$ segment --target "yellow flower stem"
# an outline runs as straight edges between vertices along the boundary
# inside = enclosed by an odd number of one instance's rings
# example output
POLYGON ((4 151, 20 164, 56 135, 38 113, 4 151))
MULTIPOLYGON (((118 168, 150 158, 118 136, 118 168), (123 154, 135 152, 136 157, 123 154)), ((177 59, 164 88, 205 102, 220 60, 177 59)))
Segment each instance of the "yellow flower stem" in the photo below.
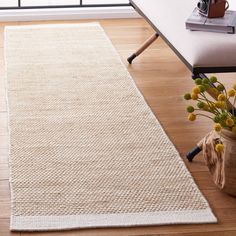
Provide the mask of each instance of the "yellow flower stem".
MULTIPOLYGON (((216 113, 214 113, 215 115, 217 112, 218 115, 221 114, 217 108, 213 106, 215 108, 213 109, 216 113)), ((209 100, 208 101, 212 104, 213 104, 215 103, 209 100)))
POLYGON ((219 139, 222 144, 222 137, 221 132, 219 132, 219 136, 220 138, 219 139))
POLYGON ((226 110, 228 114, 232 115, 229 111, 227 104, 229 101, 227 98, 225 102, 226 104, 226 110))
POLYGON ((225 90, 226 98, 226 102, 225 100, 226 105, 226 109, 227 113, 231 116, 232 115, 229 111, 229 107, 228 107, 227 103, 230 103, 229 98, 227 95, 227 93, 225 90))
POLYGON ((216 82, 224 87, 224 91, 226 92, 225 86, 219 81, 216 82))
MULTIPOLYGON (((202 102, 200 101, 204 101, 205 103, 206 99, 200 98, 198 98, 197 101, 202 102)), ((211 112, 212 113, 216 115, 216 113, 221 114, 215 107, 214 111, 217 113, 211 112)), ((209 103, 213 104, 215 103, 209 100, 208 101, 209 103)), ((194 109, 197 110, 201 110, 202 112, 202 109, 194 109)), ((208 103, 208 105, 209 105, 209 104, 208 103)))
POLYGON ((224 87, 223 93, 225 93, 226 98, 228 101, 228 97, 227 92, 225 88, 225 87, 221 82, 217 81, 217 83, 218 83, 224 87))
POLYGON ((212 107, 210 104, 211 102, 211 104, 213 103, 209 100, 208 99, 203 92, 202 94, 201 92, 201 96, 202 95, 204 99, 207 103, 211 111, 211 113, 215 114, 216 115, 215 111, 217 111, 218 115, 219 114, 218 110, 214 108, 213 110, 212 107))
POLYGON ((209 116, 208 116, 204 114, 198 113, 194 115, 202 116, 206 117, 212 120, 215 120, 209 116))
POLYGON ((204 101, 206 100, 202 98, 198 98, 197 101, 204 101))
POLYGON ((236 96, 234 96, 233 106, 232 113, 233 111, 233 116, 235 116, 235 108, 236 100, 236 96))
MULTIPOLYGON (((230 113, 228 109, 227 102, 229 102, 229 98, 226 90, 225 87, 221 82, 217 81, 217 83, 223 86, 224 90, 223 90, 223 94, 225 94, 226 99, 225 103, 226 101, 226 107, 227 113, 230 113)), ((221 111, 223 112, 222 108, 221 111)), ((218 92, 221 93, 222 93, 222 92, 218 92)))

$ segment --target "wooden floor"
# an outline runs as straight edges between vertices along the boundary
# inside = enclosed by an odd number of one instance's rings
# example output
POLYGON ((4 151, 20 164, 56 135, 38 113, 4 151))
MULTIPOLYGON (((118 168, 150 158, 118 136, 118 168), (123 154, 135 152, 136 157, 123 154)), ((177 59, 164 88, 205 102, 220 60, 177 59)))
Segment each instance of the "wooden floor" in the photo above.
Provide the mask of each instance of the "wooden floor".
MULTIPOLYGON (((159 39, 146 51, 138 58, 134 62, 132 66, 127 64, 126 59, 143 41, 153 33, 152 29, 141 19, 130 19, 126 20, 100 20, 101 24, 110 38, 147 102, 163 126, 168 135, 184 159, 186 154, 204 134, 210 130, 212 125, 209 121, 202 119, 193 123, 187 122, 185 108, 186 104, 181 95, 190 90, 193 85, 191 78, 191 74, 186 67, 175 55, 163 41, 159 39)), ((193 163, 189 163, 185 160, 187 166, 203 194, 204 194, 217 217, 220 222, 216 224, 164 226, 105 229, 77 230, 60 232, 32 233, 19 232, 15 233, 9 232, 10 204, 10 196, 8 178, 9 178, 8 167, 8 147, 7 116, 5 100, 5 91, 3 77, 4 73, 3 36, 4 28, 5 24, 1 23, 0 26, 0 236, 19 235, 26 236, 33 235, 58 236, 62 235, 69 236, 123 236, 125 235, 148 236, 172 235, 177 236, 232 236, 236 235, 236 198, 231 197, 217 190, 213 183, 205 165, 201 154, 196 158, 193 163)), ((218 77, 228 85, 236 81, 236 74, 229 74, 225 75, 219 74, 218 77)), ((24 22, 8 23, 8 25, 31 24, 66 23, 68 22, 24 22)), ((67 23, 76 23, 82 21, 71 21, 67 23)))

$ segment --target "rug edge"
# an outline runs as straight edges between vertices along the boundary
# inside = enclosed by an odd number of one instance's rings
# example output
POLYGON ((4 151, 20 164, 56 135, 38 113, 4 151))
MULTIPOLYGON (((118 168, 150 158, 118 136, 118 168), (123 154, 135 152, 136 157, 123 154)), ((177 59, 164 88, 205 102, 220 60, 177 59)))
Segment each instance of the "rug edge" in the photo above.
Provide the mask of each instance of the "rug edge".
MULTIPOLYGON (((65 229, 91 228, 108 227, 128 227, 140 225, 141 226, 154 225, 177 224, 187 224, 210 223, 216 223, 217 220, 209 207, 209 209, 204 209, 206 210, 206 214, 203 218, 199 219, 201 216, 200 212, 194 211, 192 218, 185 212, 180 212, 186 214, 183 218, 179 216, 179 214, 172 218, 176 221, 174 223, 166 221, 162 221, 153 223, 147 223, 144 218, 149 216, 137 216, 132 219, 132 217, 134 216, 129 216, 131 219, 128 219, 127 214, 124 218, 124 224, 119 224, 115 222, 113 225, 96 225, 92 226, 84 224, 80 226, 78 223, 79 216, 52 216, 48 217, 46 216, 38 217, 40 216, 27 217, 13 216, 12 214, 11 221, 11 225, 10 229, 13 231, 39 231, 65 229), (51 217, 51 221, 55 221, 58 225, 52 225, 52 228, 46 228, 49 223, 50 217, 51 217), (26 224, 26 228, 22 228, 18 225, 20 221, 26 224), (135 221, 137 217, 143 219, 137 219, 143 222, 135 221), (42 227, 36 224, 41 224, 44 220, 42 227), (70 217, 72 217, 72 222, 69 223, 70 217), (77 225, 73 225, 75 221, 77 225), (37 226, 37 229, 32 228, 37 226), (28 227, 30 223, 32 226, 28 227), (56 220, 52 220, 53 218, 56 220)), ((174 147, 181 161, 184 162, 181 158, 179 153, 174 144, 170 139, 161 125, 157 117, 153 113, 151 109, 148 105, 142 94, 138 89, 132 77, 129 72, 130 77, 138 95, 143 99, 145 104, 149 109, 151 111, 152 115, 160 125, 164 134, 165 134, 174 147)), ((9 29, 18 28, 30 28, 30 26, 8 26, 4 29, 11 28, 9 29)), ((209 206, 210 205, 200 190, 194 180, 195 187, 197 187, 202 196, 209 206)), ((185 164, 186 169, 188 174, 192 177, 190 173, 185 164)), ((111 217, 111 215, 100 215, 103 217, 111 217)), ((103 29, 100 25, 95 23, 95 25, 100 27, 103 31, 105 33, 103 29)), ((115 49, 112 43, 108 37, 107 38, 114 49, 115 49)), ((128 71, 121 59, 120 60, 126 70, 128 71)), ((75 26, 75 24, 68 24, 68 26, 75 26)), ((81 23, 84 24, 91 25, 91 23, 81 23)), ((155 213, 159 216, 154 217, 161 217, 160 214, 155 213)), ((44 27, 51 27, 49 24, 44 27)), ((119 217, 124 216, 121 213, 119 217)), ((169 214, 173 214, 173 212, 169 212, 169 214)), ((120 218, 116 218, 117 222, 120 218)), ((89 215, 85 215, 81 217, 84 217, 89 215)), ((96 220, 98 215, 92 215, 96 216, 96 220)), ((155 214, 154 212, 149 214, 155 214)), ((118 54, 117 51, 113 50, 118 54)), ((107 224, 109 224, 109 220, 107 224)))
POLYGON ((206 197, 200 189, 192 174, 184 161, 184 159, 181 155, 173 141, 172 141, 164 128, 156 115, 149 105, 141 91, 139 89, 136 83, 125 64, 122 60, 121 57, 116 49, 113 44, 111 40, 106 33, 103 27, 99 24, 100 29, 102 30, 105 37, 114 53, 118 56, 120 62, 124 68, 128 73, 130 79, 133 86, 136 91, 137 96, 139 96, 139 98, 143 100, 144 104, 149 111, 151 116, 153 120, 154 119, 157 125, 160 125, 160 129, 161 129, 163 134, 167 137, 168 141, 172 144, 176 155, 177 155, 179 162, 181 162, 181 163, 187 174, 190 178, 194 186, 198 191, 201 195, 202 200, 206 203, 211 213, 216 220, 217 222, 217 219, 212 209, 208 199, 206 197))
POLYGON ((11 221, 11 231, 43 231, 62 230, 66 230, 88 228, 123 227, 144 226, 161 225, 190 224, 213 223, 217 223, 217 220, 209 207, 208 209, 188 211, 180 211, 140 213, 109 214, 99 214, 77 215, 53 216, 12 216, 11 221))

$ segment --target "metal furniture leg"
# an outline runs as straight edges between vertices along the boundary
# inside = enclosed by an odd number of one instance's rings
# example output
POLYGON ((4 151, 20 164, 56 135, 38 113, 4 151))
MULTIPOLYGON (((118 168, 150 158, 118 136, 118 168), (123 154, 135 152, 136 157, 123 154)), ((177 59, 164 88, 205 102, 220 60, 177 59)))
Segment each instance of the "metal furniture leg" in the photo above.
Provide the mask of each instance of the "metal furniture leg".
POLYGON ((128 56, 127 62, 128 60, 129 64, 132 64, 132 62, 134 59, 135 58, 139 55, 154 42, 159 36, 156 32, 155 34, 151 36, 148 40, 146 40, 142 46, 134 53, 129 57, 128 56))
POLYGON ((188 152, 186 156, 189 162, 192 162, 193 158, 199 153, 202 151, 203 142, 203 138, 196 146, 197 147, 195 147, 189 152, 188 152))

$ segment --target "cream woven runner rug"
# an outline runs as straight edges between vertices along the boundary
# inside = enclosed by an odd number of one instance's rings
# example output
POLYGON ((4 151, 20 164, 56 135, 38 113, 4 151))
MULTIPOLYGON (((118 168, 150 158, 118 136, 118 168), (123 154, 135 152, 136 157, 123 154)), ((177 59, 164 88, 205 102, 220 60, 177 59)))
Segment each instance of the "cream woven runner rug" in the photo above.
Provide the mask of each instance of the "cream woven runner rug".
POLYGON ((137 89, 132 79, 100 25, 95 23, 85 24, 18 26, 8 26, 5 31, 5 49, 8 96, 10 140, 10 175, 12 211, 11 216, 11 230, 54 230, 78 228, 173 224, 184 223, 208 223, 217 221, 207 202, 198 189, 175 148, 137 89))

